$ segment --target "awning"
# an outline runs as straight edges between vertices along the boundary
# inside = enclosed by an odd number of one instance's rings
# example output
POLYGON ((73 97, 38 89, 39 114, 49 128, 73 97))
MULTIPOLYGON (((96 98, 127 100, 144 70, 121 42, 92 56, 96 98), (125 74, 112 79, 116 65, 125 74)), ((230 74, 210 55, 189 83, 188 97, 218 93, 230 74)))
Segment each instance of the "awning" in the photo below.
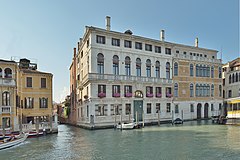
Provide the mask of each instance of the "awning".
POLYGON ((240 99, 236 99, 234 100, 229 101, 226 103, 230 104, 233 104, 240 103, 240 99))

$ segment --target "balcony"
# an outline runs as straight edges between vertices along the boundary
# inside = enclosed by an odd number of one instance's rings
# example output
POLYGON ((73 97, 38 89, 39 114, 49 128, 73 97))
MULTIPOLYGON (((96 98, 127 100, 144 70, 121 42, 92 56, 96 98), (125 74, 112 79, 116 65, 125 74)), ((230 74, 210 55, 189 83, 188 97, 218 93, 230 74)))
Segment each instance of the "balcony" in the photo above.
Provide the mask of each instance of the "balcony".
POLYGON ((16 79, 8 78, 0 78, 0 86, 15 86, 16 85, 15 80, 16 79))
POLYGON ((145 77, 133 76, 119 75, 105 74, 89 73, 89 74, 84 77, 83 76, 82 83, 83 84, 79 84, 79 87, 85 83, 90 80, 92 81, 96 80, 113 81, 130 82, 145 82, 161 84, 166 84, 171 85, 172 81, 172 79, 161 78, 151 77, 145 77))
POLYGON ((177 58, 191 60, 192 61, 193 60, 206 62, 215 63, 221 64, 221 62, 222 64, 221 59, 211 59, 203 57, 195 56, 188 55, 178 54, 174 54, 174 57, 177 58))
POLYGON ((1 113, 4 114, 10 114, 11 112, 11 106, 2 106, 1 109, 1 113))

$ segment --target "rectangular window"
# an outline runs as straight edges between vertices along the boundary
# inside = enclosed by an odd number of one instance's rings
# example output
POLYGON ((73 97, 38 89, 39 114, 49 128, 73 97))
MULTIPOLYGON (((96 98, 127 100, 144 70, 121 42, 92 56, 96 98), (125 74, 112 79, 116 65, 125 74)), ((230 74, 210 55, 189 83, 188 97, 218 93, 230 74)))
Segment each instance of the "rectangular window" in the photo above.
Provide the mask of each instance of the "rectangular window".
POLYGON ((128 48, 132 48, 132 42, 127 40, 124 40, 124 47, 128 48))
POLYGON ((102 98, 105 97, 106 97, 106 85, 98 85, 98 97, 102 98))
POLYGON ((39 98, 39 108, 48 108, 48 98, 39 98))
POLYGON ((125 97, 132 97, 132 86, 127 85, 125 86, 124 87, 124 93, 125 97))
POLYGON ((28 109, 34 108, 34 98, 30 97, 26 97, 28 98, 25 98, 25 108, 28 109))
POLYGON ((41 88, 46 88, 46 78, 41 78, 41 88))
POLYGON ((146 89, 146 97, 153 97, 153 87, 149 86, 147 86, 146 89))
POLYGON ((27 87, 32 87, 32 77, 26 77, 27 83, 27 87))
POLYGON ((5 128, 10 128, 11 126, 11 122, 10 117, 3 117, 2 120, 2 127, 5 128))
POLYGON ((162 88, 160 87, 156 87, 156 91, 155 89, 156 93, 156 97, 160 97, 158 98, 162 97, 162 88))
POLYGON ((176 49, 176 53, 179 53, 178 49, 177 51, 176 49))
POLYGON ((215 105, 211 104, 211 111, 214 111, 214 106, 215 105))
POLYGON ((165 48, 165 54, 170 55, 171 55, 171 49, 169 48, 165 48))
POLYGON ((155 46, 155 53, 161 53, 161 47, 159 46, 155 46))
POLYGON ((177 105, 175 105, 175 113, 179 113, 179 106, 177 105))
POLYGON ((95 116, 107 116, 107 106, 101 105, 96 105, 95 108, 95 116))
POLYGON ((139 42, 135 42, 135 49, 143 50, 142 49, 142 43, 139 42))
POLYGON ((232 96, 232 91, 230 89, 228 92, 228 98, 231 98, 232 96))
POLYGON ((127 115, 131 114, 131 104, 126 104, 126 109, 125 107, 126 111, 125 109, 126 116, 127 115))
POLYGON ((148 44, 145 44, 145 50, 148 51, 152 51, 152 45, 148 44))
POLYGON ((118 115, 122 114, 122 105, 118 104, 111 104, 111 115, 118 115))
POLYGON ((161 111, 161 104, 160 103, 156 103, 156 113, 162 112, 161 111))
POLYGON ((147 103, 147 114, 151 114, 151 103, 147 103))
POLYGON ((115 46, 120 46, 120 39, 112 38, 112 45, 115 46))
POLYGON ((96 38, 96 42, 101 44, 105 44, 105 36, 103 36, 97 35, 96 38))
POLYGON ((166 96, 167 98, 171 98, 172 97, 171 88, 172 87, 166 87, 166 96))
POLYGON ((165 111, 169 113, 171 110, 171 103, 167 103, 166 109, 167 110, 165 111))
POLYGON ((120 85, 113 85, 112 88, 112 97, 120 97, 120 85))
POLYGON ((190 104, 190 112, 194 112, 194 104, 190 104))

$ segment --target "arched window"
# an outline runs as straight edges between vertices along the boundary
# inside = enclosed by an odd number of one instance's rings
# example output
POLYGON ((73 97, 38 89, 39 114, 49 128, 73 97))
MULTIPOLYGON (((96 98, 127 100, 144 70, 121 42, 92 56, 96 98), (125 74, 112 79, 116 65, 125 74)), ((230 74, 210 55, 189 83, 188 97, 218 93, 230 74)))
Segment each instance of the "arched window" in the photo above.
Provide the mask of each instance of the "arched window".
POLYGON ((114 55, 113 58, 113 74, 115 75, 119 75, 119 57, 116 55, 114 55))
POLYGON ((193 95, 194 93, 193 88, 193 84, 190 84, 190 97, 191 97, 195 96, 193 95))
POLYGON ((126 56, 128 57, 125 57, 125 74, 128 76, 132 75, 131 74, 131 61, 130 57, 126 56))
POLYGON ((214 78, 214 66, 211 66, 211 78, 214 78))
POLYGON ((202 77, 203 75, 203 67, 204 66, 200 65, 199 70, 199 77, 202 77))
POLYGON ((203 94, 203 86, 204 85, 200 84, 199 91, 199 96, 201 96, 202 98, 203 94))
POLYGON ((170 63, 168 61, 166 64, 166 79, 170 79, 170 63))
POLYGON ((142 59, 138 58, 136 60, 136 72, 137 76, 141 76, 141 60, 142 59))
POLYGON ((207 77, 210 77, 210 68, 211 67, 207 66, 207 77))
POLYGON ((222 95, 222 87, 223 86, 219 85, 219 97, 223 96, 222 95))
POLYGON ((233 73, 232 75, 232 83, 236 82, 235 81, 235 77, 233 73))
POLYGON ((236 73, 236 82, 238 82, 239 76, 238 78, 238 73, 236 73))
POLYGON ((199 67, 197 63, 196 65, 196 77, 200 76, 199 75, 199 67))
POLYGON ((2 93, 2 105, 5 106, 10 106, 10 93, 6 91, 2 93))
POLYGON ((193 70, 193 64, 190 64, 190 76, 193 76, 194 75, 193 70))
POLYGON ((3 76, 6 78, 12 78, 12 70, 10 68, 6 68, 4 71, 5 75, 3 76))
POLYGON ((203 65, 203 77, 206 77, 207 73, 207 70, 205 65, 203 65))
POLYGON ((231 84, 231 79, 232 81, 231 75, 230 73, 229 78, 229 84, 231 84))
POLYGON ((207 96, 210 96, 210 86, 211 85, 207 84, 207 96))
POLYGON ((212 84, 211 87, 211 97, 215 96, 214 95, 214 84, 212 84))
POLYGON ((176 61, 174 64, 174 76, 178 76, 178 63, 176 61))
POLYGON ((156 78, 160 78, 160 62, 158 61, 156 61, 155 68, 155 74, 156 78))
POLYGON ((222 78, 222 67, 219 67, 219 78, 222 78))
POLYGON ((2 69, 0 67, 0 78, 2 78, 2 69))
POLYGON ((152 60, 148 59, 146 61, 146 73, 147 77, 151 77, 151 61, 152 60))
POLYGON ((203 96, 205 97, 207 94, 207 87, 205 83, 203 86, 203 96))
POLYGON ((196 84, 196 90, 195 88, 196 93, 195 94, 197 98, 199 95, 199 86, 200 85, 196 84))
POLYGON ((100 74, 104 74, 104 55, 101 53, 100 52, 97 56, 97 72, 100 74))
POLYGON ((174 85, 174 97, 178 97, 178 84, 176 82, 174 85))

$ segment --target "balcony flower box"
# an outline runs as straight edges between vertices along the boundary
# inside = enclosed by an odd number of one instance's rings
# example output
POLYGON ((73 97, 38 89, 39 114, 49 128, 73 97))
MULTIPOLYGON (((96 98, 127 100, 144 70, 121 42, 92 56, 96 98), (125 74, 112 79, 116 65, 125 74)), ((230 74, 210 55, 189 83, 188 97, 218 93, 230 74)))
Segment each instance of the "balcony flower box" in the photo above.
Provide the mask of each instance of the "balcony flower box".
POLYGON ((100 92, 99 94, 98 92, 98 97, 102 98, 105 97, 106 97, 106 93, 100 92))
POLYGON ((160 97, 161 99, 162 95, 161 93, 157 93, 156 96, 156 97, 160 97))
POLYGON ((127 93, 126 92, 125 97, 132 97, 132 93, 127 93))
POLYGON ((166 97, 171 98, 172 96, 173 95, 168 93, 167 92, 166 97))
POLYGON ((120 93, 115 93, 114 92, 113 97, 120 97, 120 93))
POLYGON ((146 97, 153 97, 153 94, 151 93, 147 93, 146 97))

